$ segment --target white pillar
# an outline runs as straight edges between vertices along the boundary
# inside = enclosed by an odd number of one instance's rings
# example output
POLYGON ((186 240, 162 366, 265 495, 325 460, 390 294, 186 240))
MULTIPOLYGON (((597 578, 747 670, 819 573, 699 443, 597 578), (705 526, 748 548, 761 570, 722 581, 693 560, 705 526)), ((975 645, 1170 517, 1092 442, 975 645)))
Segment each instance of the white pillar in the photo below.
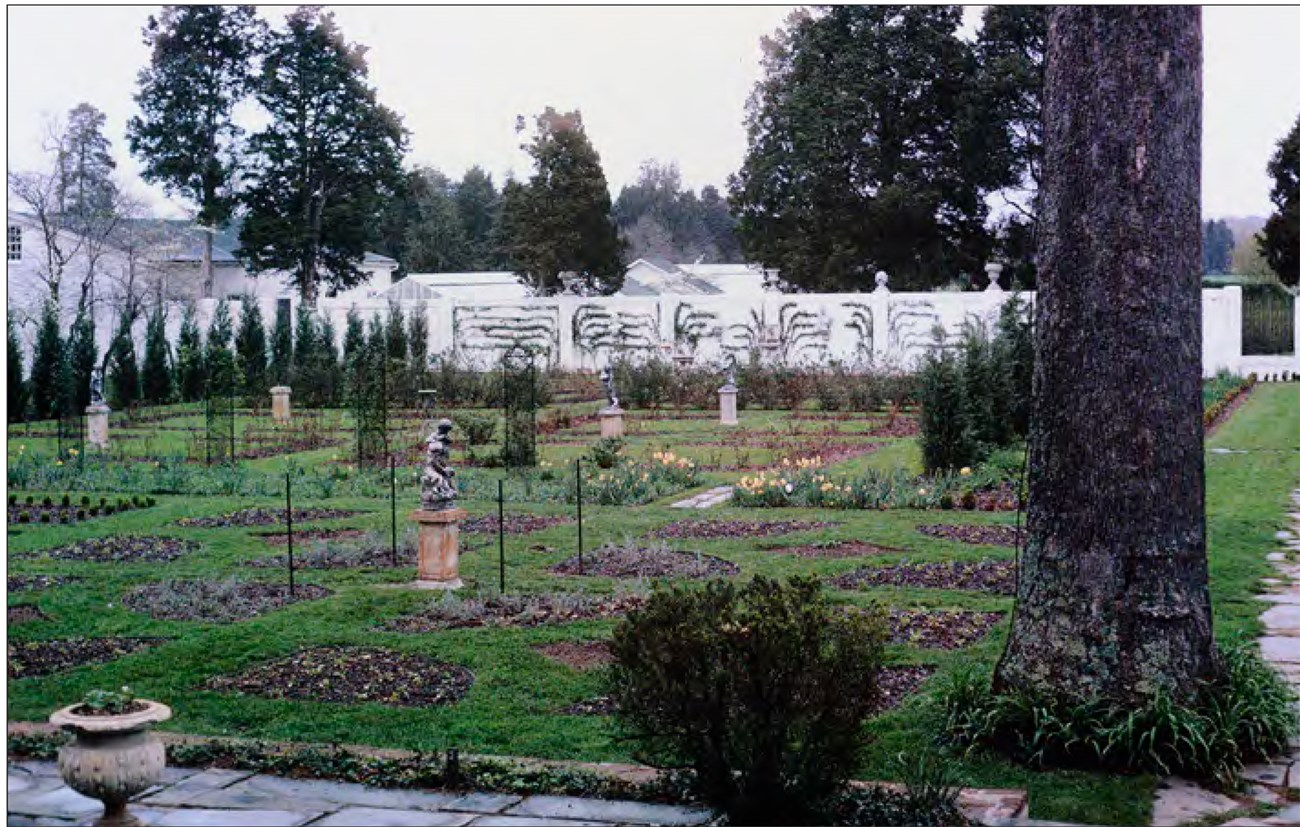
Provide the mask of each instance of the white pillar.
POLYGON ((272 421, 283 423, 291 420, 291 388, 287 386, 275 386, 270 389, 272 400, 272 421))
POLYGON ((101 402, 90 405, 86 408, 87 424, 87 433, 86 440, 88 445, 104 450, 109 448, 109 419, 110 407, 101 402))

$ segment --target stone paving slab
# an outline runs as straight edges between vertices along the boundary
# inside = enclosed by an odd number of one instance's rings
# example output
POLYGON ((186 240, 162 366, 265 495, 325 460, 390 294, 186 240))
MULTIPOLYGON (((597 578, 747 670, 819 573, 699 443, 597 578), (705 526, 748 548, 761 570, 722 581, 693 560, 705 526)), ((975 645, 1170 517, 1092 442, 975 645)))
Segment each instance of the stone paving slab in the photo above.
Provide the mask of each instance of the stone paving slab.
POLYGON ((600 822, 626 824, 664 825, 668 827, 685 827, 702 824, 711 818, 713 812, 701 808, 623 801, 615 801, 539 795, 529 797, 507 811, 508 815, 585 820, 600 822))
POLYGON ((312 827, 461 827, 470 823, 476 816, 471 814, 363 807, 347 807, 312 823, 312 827))
POLYGON ((247 771, 208 769, 184 779, 177 783, 155 794, 146 794, 138 799, 146 804, 154 806, 174 806, 186 804, 193 799, 210 791, 217 790, 231 785, 249 777, 252 773, 247 771))
POLYGON ((670 507, 677 508, 709 508, 730 500, 734 494, 733 486, 719 486, 674 503, 670 507))
POLYGON ((19 793, 8 797, 7 810, 12 813, 35 816, 46 816, 65 819, 78 820, 90 815, 98 816, 103 810, 102 804, 97 800, 81 795, 70 788, 61 784, 52 789, 34 791, 30 794, 19 793))
POLYGON ((1232 798, 1206 790, 1191 782, 1177 777, 1163 779, 1159 783, 1153 808, 1152 827, 1171 827, 1240 809, 1242 805, 1232 798))
POLYGON ((469 823, 469 827, 609 827, 607 822, 586 821, 565 819, 552 819, 536 817, 500 815, 482 816, 469 823))
POLYGON ((1295 766, 1289 763, 1259 764, 1248 765, 1244 768, 1241 774, 1244 779, 1275 787, 1287 787, 1291 789, 1300 789, 1300 766, 1295 766))
POLYGON ((1259 638, 1261 653, 1264 659, 1275 663, 1300 664, 1300 638, 1286 636, 1270 635, 1259 638))
MULTIPOLYGON (((152 808, 140 806, 132 806, 129 811, 148 827, 237 827, 296 827, 319 819, 324 813, 320 811, 275 809, 241 810, 236 814, 229 810, 192 808, 152 808)), ((80 823, 86 825, 94 823, 92 819, 80 823)))
POLYGON ((231 785, 193 797, 187 803, 192 806, 228 809, 258 809, 271 808, 285 801, 293 801, 296 807, 328 811, 347 806, 432 811, 444 809, 464 798, 461 794, 392 789, 380 789, 354 783, 339 783, 321 780, 289 779, 263 775, 255 775, 231 785))
POLYGON ((498 814, 515 805, 523 800, 523 796, 498 793, 476 792, 461 796, 445 808, 452 811, 488 814, 498 814))

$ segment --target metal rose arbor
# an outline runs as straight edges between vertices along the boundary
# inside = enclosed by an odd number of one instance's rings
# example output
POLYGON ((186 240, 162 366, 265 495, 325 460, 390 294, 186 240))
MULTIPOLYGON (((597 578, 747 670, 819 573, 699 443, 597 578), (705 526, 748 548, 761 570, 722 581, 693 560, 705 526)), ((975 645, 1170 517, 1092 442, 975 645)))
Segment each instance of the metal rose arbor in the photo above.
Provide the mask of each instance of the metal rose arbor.
POLYGON ((1200 183, 1201 119, 1201 21, 1198 7, 1058 7, 1050 13, 1044 103, 1045 153, 1039 233, 1039 276, 1026 542, 1020 569, 1016 610, 1008 644, 994 676, 994 692, 1021 692, 1068 703, 1105 698, 1122 707, 1140 706, 1160 687, 1181 701, 1193 698, 1199 679, 1213 678, 1220 667, 1213 638, 1207 576, 1201 401, 1200 183))

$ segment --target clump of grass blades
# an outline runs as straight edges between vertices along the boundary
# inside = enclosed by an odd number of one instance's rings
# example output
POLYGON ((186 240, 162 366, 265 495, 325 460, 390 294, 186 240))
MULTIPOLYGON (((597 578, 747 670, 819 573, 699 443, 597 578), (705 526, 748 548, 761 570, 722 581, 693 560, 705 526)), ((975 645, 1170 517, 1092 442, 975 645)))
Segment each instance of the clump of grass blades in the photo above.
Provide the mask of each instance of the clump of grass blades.
POLYGON ((1070 767, 1172 774, 1234 786, 1245 763, 1287 751, 1288 739, 1300 731, 1294 693, 1245 640, 1238 640, 1221 647, 1222 669, 1219 675, 1199 687, 1195 701, 1186 704, 1161 687, 1140 706, 1124 705, 1102 698, 1079 702, 1045 698, 1026 693, 993 694, 987 669, 961 669, 947 676, 934 696, 943 731, 951 743, 967 752, 990 746, 1033 768, 1070 767))

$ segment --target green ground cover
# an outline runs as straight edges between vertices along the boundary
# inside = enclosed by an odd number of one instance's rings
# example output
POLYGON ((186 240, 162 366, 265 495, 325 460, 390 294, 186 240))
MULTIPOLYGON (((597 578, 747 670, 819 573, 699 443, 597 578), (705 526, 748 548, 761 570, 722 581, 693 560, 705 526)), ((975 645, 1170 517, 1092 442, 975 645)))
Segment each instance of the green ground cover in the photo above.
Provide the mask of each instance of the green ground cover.
MULTIPOLYGON (((9 720, 39 720, 90 689, 122 686, 172 705, 177 714, 167 727, 186 732, 279 739, 585 760, 629 760, 632 746, 617 740, 607 718, 558 713, 599 693, 599 674, 574 670, 541 656, 538 644, 605 639, 616 621, 604 619, 522 628, 470 628, 411 634, 386 630, 383 624, 418 610, 433 597, 391 586, 413 580, 414 568, 299 570, 297 583, 323 586, 332 593, 229 625, 156 619, 122 605, 125 594, 162 578, 245 579, 284 582, 284 569, 247 566, 248 561, 284 553, 257 534, 277 527, 188 528, 177 524, 180 518, 218 515, 249 507, 280 508, 284 456, 246 460, 244 473, 266 478, 268 496, 157 495, 157 506, 70 525, 13 525, 8 540, 9 575, 60 575, 81 578, 49 588, 9 593, 9 605, 35 604, 49 619, 9 625, 11 642, 106 636, 161 637, 168 641, 106 663, 9 681, 9 720), (206 690, 207 680, 322 644, 382 647, 459 664, 475 672, 475 683, 463 700, 451 706, 419 708, 274 700, 206 690), (160 535, 199 542, 201 549, 168 562, 97 563, 60 560, 41 553, 79 540, 130 534, 160 535)), ((1213 436, 1208 446, 1250 450, 1244 454, 1207 454, 1208 518, 1212 591, 1219 635, 1254 633, 1258 606, 1252 597, 1300 470, 1300 385, 1258 386, 1247 403, 1213 436)), ((918 524, 1014 525, 1016 514, 933 510, 845 511, 721 508, 685 515, 705 520, 819 520, 833 525, 780 536, 669 540, 673 547, 719 557, 740 567, 740 577, 814 575, 828 579, 865 566, 1014 559, 1010 547, 970 545, 922 534, 918 524), (886 549, 870 557, 836 559, 777 553, 771 548, 837 540, 869 541, 886 549)), ((882 445, 832 465, 836 472, 919 467, 915 438, 877 435, 885 415, 832 419, 775 411, 746 411, 741 429, 723 429, 707 414, 632 419, 625 451, 640 457, 665 447, 707 466, 714 451, 724 458, 700 478, 700 487, 741 477, 745 450, 756 467, 785 455, 814 456, 827 441, 882 445)), ((962 760, 959 770, 966 784, 1029 788, 1032 814, 1040 818, 1128 824, 1147 823, 1155 779, 1066 772, 1029 772, 994 757, 962 760)), ((877 585, 869 590, 832 592, 844 605, 882 604, 894 609, 1003 612, 1003 618, 986 638, 952 651, 895 644, 888 651, 891 665, 926 664, 940 673, 966 663, 992 664, 1001 650, 1012 600, 992 593, 877 585)), ((564 523, 505 538, 507 592, 607 594, 648 585, 602 577, 556 576, 547 569, 576 552, 576 524, 564 523)), ((896 756, 932 743, 935 734, 925 714, 925 686, 900 707, 871 721, 875 741, 865 757, 862 778, 896 778, 896 756)), ((605 542, 653 545, 650 533, 684 521, 683 511, 667 507, 680 493, 643 506, 590 506, 584 509, 587 551, 605 542)), ((334 497, 295 496, 294 506, 355 510, 355 516, 299 524, 298 530, 333 527, 387 531, 390 507, 383 486, 359 496, 356 486, 341 485, 334 497)), ((495 534, 465 534, 462 568, 468 595, 495 596, 499 565, 495 534)), ((594 443, 597 425, 585 421, 542 438, 541 459, 559 469, 594 443)), ((346 472, 348 415, 329 411, 339 445, 291 454, 294 464, 316 473, 346 472)), ((539 489, 511 497, 507 514, 572 517, 574 508, 539 489)), ((495 514, 495 503, 483 495, 503 470, 466 468, 461 474, 481 477, 465 505, 475 518, 495 514)), ((11 426, 8 457, 38 455, 50 464, 48 437, 25 438, 11 426)), ((404 476, 397 509, 401 523, 418 502, 414 483, 404 476)), ((194 412, 177 411, 176 421, 202 421, 194 412)), ((64 488, 20 492, 61 495, 64 488)))

